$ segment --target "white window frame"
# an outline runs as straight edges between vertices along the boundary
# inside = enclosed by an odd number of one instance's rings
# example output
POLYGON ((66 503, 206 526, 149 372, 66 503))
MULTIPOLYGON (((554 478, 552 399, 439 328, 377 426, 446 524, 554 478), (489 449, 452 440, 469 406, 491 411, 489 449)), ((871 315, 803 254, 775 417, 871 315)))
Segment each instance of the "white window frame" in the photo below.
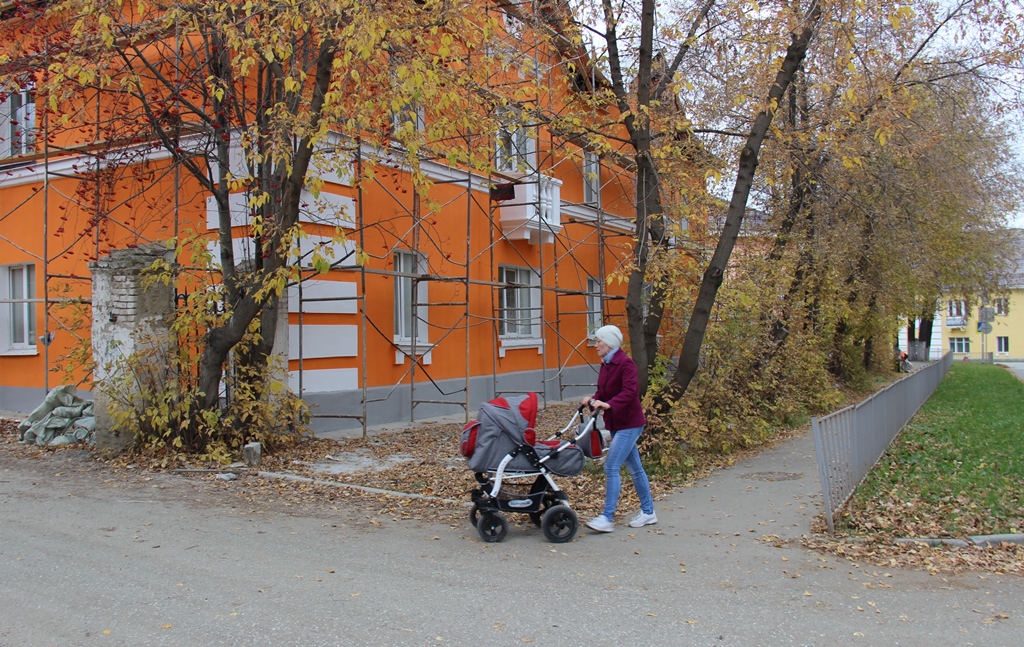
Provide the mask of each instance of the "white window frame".
POLYGON ((997 336, 996 340, 997 342, 997 353, 1005 354, 1009 354, 1009 336, 997 336))
POLYGON ((11 300, 26 300, 20 303, 0 303, 0 354, 35 354, 37 350, 36 336, 37 330, 36 305, 31 299, 36 299, 36 279, 35 264, 25 263, 0 266, 0 298, 11 300))
MULTIPOLYGON (((519 41, 523 40, 526 30, 526 25, 524 21, 513 15, 506 10, 502 10, 503 25, 507 34, 519 41)), ((529 5, 522 5, 527 7, 529 5)))
POLYGON ((11 93, 0 103, 0 158, 15 157, 31 153, 35 151, 36 123, 36 100, 34 88, 30 87, 11 93))
POLYGON ((994 314, 997 316, 1005 316, 1009 314, 1009 299, 1005 298, 997 298, 993 300, 993 304, 994 314))
POLYGON ((600 159, 597 153, 592 151, 584 151, 583 168, 584 202, 597 208, 601 208, 601 168, 600 159))
POLYGON ((529 268, 510 266, 499 266, 499 282, 506 284, 499 289, 498 302, 499 313, 498 320, 500 337, 504 340, 527 340, 535 342, 540 339, 542 326, 541 319, 539 282, 537 274, 529 268))
POLYGON ((505 110, 498 116, 501 123, 498 131, 495 135, 495 169, 500 172, 516 173, 521 172, 528 173, 534 169, 535 143, 528 129, 522 122, 521 115, 518 111, 510 110, 505 110))
POLYGON ((602 327, 603 323, 603 311, 602 304, 603 282, 593 277, 587 277, 587 293, 586 297, 587 313, 587 332, 588 338, 593 339, 594 334, 598 328, 602 327))
POLYGON ((404 250, 396 250, 393 256, 395 276, 394 281, 394 342, 401 347, 411 347, 413 342, 412 327, 416 329, 416 343, 418 352, 427 350, 429 344, 427 327, 428 317, 428 282, 420 281, 416 283, 415 310, 413 306, 413 288, 414 280, 410 274, 422 274, 425 270, 425 258, 420 254, 404 250), (414 309, 416 317, 413 319, 414 309))
POLYGON ((966 318, 966 304, 964 300, 950 300, 948 303, 948 317, 957 317, 966 318))
POLYGON ((422 106, 410 104, 407 104, 392 112, 392 134, 399 132, 409 123, 413 123, 413 128, 414 132, 422 132, 425 128, 425 121, 424 110, 422 106))
POLYGON ((970 354, 970 337, 949 337, 949 351, 955 354, 970 354))

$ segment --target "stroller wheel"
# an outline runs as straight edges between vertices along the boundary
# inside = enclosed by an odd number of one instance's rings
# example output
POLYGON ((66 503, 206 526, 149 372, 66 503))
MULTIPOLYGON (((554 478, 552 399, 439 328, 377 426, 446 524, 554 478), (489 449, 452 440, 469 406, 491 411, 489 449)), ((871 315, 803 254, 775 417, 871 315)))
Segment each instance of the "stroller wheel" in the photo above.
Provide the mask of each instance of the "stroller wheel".
POLYGON ((477 529, 481 537, 485 542, 492 543, 502 541, 508 533, 509 525, 506 519, 499 513, 487 510, 480 512, 477 529))
POLYGON ((565 505, 557 505, 550 508, 543 514, 541 527, 547 539, 554 543, 563 543, 572 540, 578 529, 578 517, 572 509, 565 505))

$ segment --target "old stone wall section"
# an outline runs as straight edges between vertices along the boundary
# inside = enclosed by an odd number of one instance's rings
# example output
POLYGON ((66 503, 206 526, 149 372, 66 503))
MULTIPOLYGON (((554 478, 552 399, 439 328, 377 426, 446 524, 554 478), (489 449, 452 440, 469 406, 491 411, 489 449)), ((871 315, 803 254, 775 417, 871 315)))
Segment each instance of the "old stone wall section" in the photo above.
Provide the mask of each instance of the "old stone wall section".
POLYGON ((133 440, 113 428, 110 389, 117 379, 118 397, 131 397, 138 392, 139 383, 119 379, 125 377, 126 359, 139 351, 144 351, 152 369, 169 368, 166 354, 174 349, 170 327, 174 312, 174 288, 159 281, 145 286, 144 273, 158 259, 172 260, 173 253, 162 246, 149 246, 111 251, 110 255, 90 264, 92 275, 92 347, 95 364, 94 375, 94 395, 96 422, 95 440, 97 448, 108 455, 122 451, 133 440))

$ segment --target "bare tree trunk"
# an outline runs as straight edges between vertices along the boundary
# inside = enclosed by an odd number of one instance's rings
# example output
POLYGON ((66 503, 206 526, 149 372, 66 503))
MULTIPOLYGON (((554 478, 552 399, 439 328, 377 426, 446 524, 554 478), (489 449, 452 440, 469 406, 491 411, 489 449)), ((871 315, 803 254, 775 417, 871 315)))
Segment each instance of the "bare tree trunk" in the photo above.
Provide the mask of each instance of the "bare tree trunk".
POLYGON ((641 394, 645 393, 649 382, 649 373, 657 358, 657 334, 660 324, 663 308, 661 295, 652 295, 645 301, 645 287, 647 268, 653 255, 659 254, 664 245, 664 225, 659 183, 654 166, 649 156, 650 142, 648 131, 643 142, 645 152, 637 155, 638 168, 637 191, 637 242, 634 254, 634 267, 629 279, 626 303, 631 355, 638 367, 639 390, 641 394))
POLYGON ((767 109, 758 114, 740 156, 736 182, 719 242, 701 282, 672 384, 672 395, 678 397, 685 393, 696 372, 701 348, 717 293, 722 283, 727 265, 739 233, 759 159, 759 152, 776 111, 796 73, 805 59, 808 47, 822 12, 820 5, 816 0, 807 13, 803 29, 793 36, 782 65, 768 94, 767 109))
MULTIPOLYGON (((209 331, 200 364, 199 389, 201 393, 200 406, 208 411, 218 406, 221 376, 228 353, 244 336, 256 316, 261 316, 261 338, 246 361, 257 367, 266 365, 276 333, 277 309, 282 303, 273 289, 266 295, 258 297, 263 285, 251 285, 247 291, 238 291, 238 298, 225 325, 209 331)), ((273 280, 275 275, 287 263, 287 252, 283 244, 283 237, 298 221, 301 193, 313 153, 310 135, 306 135, 296 145, 289 169, 282 181, 280 210, 271 234, 265 242, 263 266, 259 275, 265 280, 273 280)), ((314 93, 311 105, 310 133, 317 132, 337 46, 335 41, 325 40, 321 45, 317 60, 314 93)), ((221 164, 222 173, 226 172, 227 164, 221 164)))
POLYGON ((922 313, 918 336, 918 340, 924 342, 926 350, 926 358, 930 356, 930 347, 932 335, 934 313, 922 313))
POLYGON ((661 253, 665 243, 665 230, 660 180, 655 163, 651 156, 653 134, 650 118, 650 105, 661 100, 671 86, 671 80, 690 47, 699 26, 714 5, 716 0, 706 0, 690 24, 689 36, 680 47, 668 68, 660 71, 658 79, 654 74, 654 32, 656 13, 656 0, 642 0, 639 47, 637 55, 636 102, 640 109, 634 110, 629 99, 630 90, 622 70, 616 22, 616 9, 612 0, 603 0, 609 68, 613 88, 633 150, 636 167, 636 244, 633 270, 630 275, 627 290, 626 309, 631 355, 637 365, 640 393, 645 393, 649 383, 649 375, 657 360, 657 339, 664 308, 664 290, 655 289, 645 298, 645 285, 648 265, 651 259, 661 253))

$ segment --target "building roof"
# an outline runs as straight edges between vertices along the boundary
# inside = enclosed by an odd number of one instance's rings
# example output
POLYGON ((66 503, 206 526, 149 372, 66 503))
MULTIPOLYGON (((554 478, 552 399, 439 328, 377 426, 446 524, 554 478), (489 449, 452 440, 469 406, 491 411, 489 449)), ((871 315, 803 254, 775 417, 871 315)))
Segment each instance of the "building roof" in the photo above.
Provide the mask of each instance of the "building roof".
POLYGON ((1024 229, 1008 229, 1007 232, 1011 241, 1012 250, 1011 261, 1012 265, 1007 273, 1000 281, 1000 286, 1010 289, 1017 289, 1024 288, 1024 229))

